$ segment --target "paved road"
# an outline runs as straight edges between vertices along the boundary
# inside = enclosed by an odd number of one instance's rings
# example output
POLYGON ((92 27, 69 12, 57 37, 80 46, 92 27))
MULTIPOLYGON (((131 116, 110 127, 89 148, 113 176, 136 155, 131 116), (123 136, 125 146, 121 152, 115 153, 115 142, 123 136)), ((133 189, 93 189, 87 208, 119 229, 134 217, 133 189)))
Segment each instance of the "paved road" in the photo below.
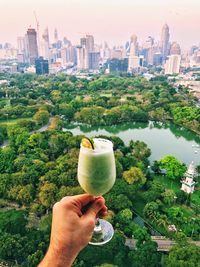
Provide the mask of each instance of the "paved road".
MULTIPOLYGON (((152 240, 156 242, 158 245, 158 251, 169 251, 172 246, 175 245, 175 241, 168 239, 164 237, 154 238, 152 235, 152 240)), ((126 239, 126 241, 125 245, 129 247, 130 249, 134 249, 136 244, 136 241, 138 240, 132 239, 126 239)), ((198 246, 200 246, 200 241, 193 241, 190 243, 193 243, 198 246)))

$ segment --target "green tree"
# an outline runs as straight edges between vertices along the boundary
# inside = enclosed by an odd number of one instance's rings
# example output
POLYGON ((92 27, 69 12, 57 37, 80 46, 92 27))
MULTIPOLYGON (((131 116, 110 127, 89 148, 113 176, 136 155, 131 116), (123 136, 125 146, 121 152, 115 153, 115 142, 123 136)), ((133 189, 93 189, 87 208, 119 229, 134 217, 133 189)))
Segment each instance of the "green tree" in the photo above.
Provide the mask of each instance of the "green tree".
POLYGON ((184 246, 180 245, 177 245, 173 246, 169 253, 169 255, 166 261, 166 266, 169 267, 185 267, 189 266, 191 267, 195 267, 199 266, 200 260, 200 247, 196 246, 193 244, 188 244, 184 246))
POLYGON ((156 219, 158 217, 159 211, 159 207, 157 203, 155 202, 150 202, 146 204, 143 210, 143 213, 145 217, 152 219, 156 219))
POLYGON ((157 267, 161 266, 161 255, 158 251, 157 253, 157 243, 150 240, 147 241, 137 246, 137 250, 131 251, 128 256, 129 262, 129 266, 132 267, 157 267))
POLYGON ((160 160, 161 169, 162 168, 166 170, 166 176, 171 179, 174 180, 180 179, 184 174, 186 171, 186 166, 182 164, 179 160, 178 160, 173 156, 169 155, 160 160))
POLYGON ((169 189, 166 189, 165 192, 164 191, 161 195, 163 199, 163 202, 168 205, 172 205, 175 201, 176 199, 176 195, 174 191, 169 189))
POLYGON ((126 182, 131 185, 133 184, 138 186, 136 187, 139 187, 145 183, 146 181, 146 179, 143 173, 140 168, 135 167, 131 167, 128 171, 124 171, 123 173, 123 177, 126 182))
POLYGON ((57 186, 55 184, 46 182, 40 188, 39 195, 39 199, 42 205, 48 208, 52 207, 52 205, 56 202, 58 190, 57 186))
POLYGON ((49 119, 49 112, 46 110, 40 110, 37 112, 36 113, 33 118, 37 123, 38 125, 42 125, 47 124, 47 123, 49 119))

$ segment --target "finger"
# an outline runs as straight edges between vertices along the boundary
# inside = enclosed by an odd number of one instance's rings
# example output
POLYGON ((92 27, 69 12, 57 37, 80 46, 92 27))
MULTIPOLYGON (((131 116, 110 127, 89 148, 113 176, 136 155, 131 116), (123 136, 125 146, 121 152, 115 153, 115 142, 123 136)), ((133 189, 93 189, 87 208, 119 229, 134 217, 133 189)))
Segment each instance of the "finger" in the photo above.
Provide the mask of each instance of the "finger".
POLYGON ((91 220, 95 221, 95 220, 97 216, 97 215, 104 206, 105 202, 104 198, 99 198, 97 199, 93 202, 93 203, 88 209, 83 216, 82 215, 83 220, 91 220))
POLYGON ((100 217, 104 217, 108 214, 107 211, 108 210, 106 206, 104 204, 104 206, 99 212, 97 216, 100 217))
POLYGON ((93 201, 94 201, 95 198, 92 195, 88 194, 84 194, 80 195, 73 196, 67 197, 69 196, 64 197, 61 201, 63 205, 64 204, 66 203, 66 204, 72 201, 76 203, 79 207, 80 209, 89 203, 93 201))

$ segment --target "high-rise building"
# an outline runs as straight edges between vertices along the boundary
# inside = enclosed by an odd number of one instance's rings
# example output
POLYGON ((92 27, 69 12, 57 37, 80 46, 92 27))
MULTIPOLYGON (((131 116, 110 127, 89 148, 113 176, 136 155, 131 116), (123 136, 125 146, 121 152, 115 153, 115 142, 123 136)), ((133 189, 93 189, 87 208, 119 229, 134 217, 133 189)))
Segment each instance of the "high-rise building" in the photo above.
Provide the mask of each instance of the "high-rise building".
POLYGON ((76 64, 76 48, 73 46, 71 45, 67 47, 63 47, 61 50, 61 57, 64 65, 69 64, 76 64))
POLYGON ((169 55, 169 41, 170 37, 169 28, 167 24, 165 24, 162 29, 161 36, 161 51, 163 56, 163 60, 165 61, 167 56, 169 55))
POLYGON ((86 47, 88 51, 88 53, 95 51, 94 50, 94 37, 91 35, 86 35, 86 47))
POLYGON ((107 61, 108 68, 110 73, 114 72, 116 73, 127 72, 128 68, 128 58, 123 58, 125 59, 111 59, 107 61))
POLYGON ((38 58, 38 51, 37 38, 37 34, 35 30, 36 29, 30 28, 27 31, 26 38, 27 44, 28 56, 27 54, 28 58, 28 61, 30 65, 36 64, 35 63, 35 59, 38 58))
POLYGON ((153 65, 157 66, 161 66, 163 61, 162 54, 161 52, 157 52, 155 53, 154 54, 153 61, 153 65))
POLYGON ((138 70, 140 66, 140 60, 139 56, 132 56, 130 57, 129 55, 128 66, 128 71, 131 72, 138 72, 138 70))
POLYGON ((130 55, 134 56, 138 56, 138 47, 137 36, 133 34, 131 37, 130 44, 130 55))
POLYGON ((85 70, 89 68, 89 54, 90 52, 94 52, 94 37, 91 35, 86 35, 86 36, 81 38, 80 41, 80 46, 77 47, 77 68, 81 70, 85 70))
POLYGON ((180 55, 170 55, 172 56, 168 56, 168 58, 165 64, 165 74, 175 74, 179 73, 180 69, 181 57, 180 55))
POLYGON ((25 38, 23 37, 17 37, 17 46, 18 52, 19 54, 24 53, 25 47, 25 38))
POLYGON ((130 48, 128 60, 128 71, 131 72, 135 69, 137 69, 139 66, 138 48, 137 36, 136 35, 132 35, 131 38, 130 44, 130 48))
POLYGON ((173 42, 171 45, 170 50, 170 55, 181 55, 181 50, 180 46, 177 42, 173 42))
POLYGON ((77 46, 77 69, 82 70, 87 70, 88 68, 88 52, 85 46, 77 46))
POLYGON ((54 34, 54 42, 57 43, 58 41, 58 32, 56 28, 55 27, 54 34))
POLYGON ((89 70, 98 70, 99 68, 100 56, 100 52, 89 52, 89 70))
POLYGON ((48 74, 49 72, 49 67, 48 60, 43 59, 43 57, 40 57, 35 60, 36 74, 41 75, 48 74))
POLYGON ((49 54, 50 50, 49 52, 50 45, 49 38, 49 32, 47 27, 44 31, 43 35, 42 36, 42 57, 43 55, 44 59, 48 59, 49 61, 50 57, 50 52, 49 54))

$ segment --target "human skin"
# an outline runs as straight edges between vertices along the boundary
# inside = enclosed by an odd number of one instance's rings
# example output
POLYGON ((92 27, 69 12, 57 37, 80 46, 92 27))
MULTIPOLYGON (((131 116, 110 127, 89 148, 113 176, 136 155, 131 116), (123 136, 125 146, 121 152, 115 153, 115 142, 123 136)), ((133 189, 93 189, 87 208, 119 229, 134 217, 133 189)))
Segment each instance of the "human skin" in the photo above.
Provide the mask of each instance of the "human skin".
POLYGON ((79 195, 70 197, 64 197, 61 201, 56 203, 53 208, 53 212, 51 233, 50 244, 47 252, 41 263, 37 267, 70 267, 77 256, 82 249, 88 244, 91 239, 95 225, 96 217, 101 216, 105 216, 107 213, 107 208, 105 205, 105 201, 103 197, 95 197, 88 194, 79 195))

